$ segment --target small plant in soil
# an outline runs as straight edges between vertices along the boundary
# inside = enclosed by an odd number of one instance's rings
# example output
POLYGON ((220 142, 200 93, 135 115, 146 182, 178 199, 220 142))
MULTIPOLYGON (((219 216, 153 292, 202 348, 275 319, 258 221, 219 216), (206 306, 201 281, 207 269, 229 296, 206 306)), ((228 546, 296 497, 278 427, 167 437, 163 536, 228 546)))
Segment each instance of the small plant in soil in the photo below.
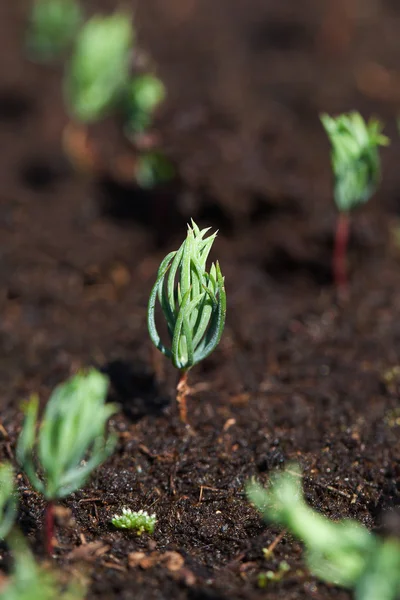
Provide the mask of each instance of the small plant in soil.
POLYGON ((379 183, 381 175, 380 159, 378 148, 389 144, 389 139, 381 133, 382 125, 379 120, 371 119, 367 123, 358 112, 351 112, 334 118, 325 114, 321 115, 321 121, 330 140, 332 148, 331 155, 331 160, 334 177, 334 199, 339 212, 336 229, 333 259, 333 274, 336 287, 341 298, 345 298, 348 291, 348 285, 346 261, 350 224, 350 213, 358 206, 368 201, 375 192, 379 183))
POLYGON ((332 521, 310 508, 306 503, 302 492, 300 471, 296 465, 292 465, 283 472, 272 477, 269 489, 263 488, 260 484, 252 482, 247 485, 247 493, 250 500, 260 511, 267 521, 281 525, 303 542, 306 550, 306 562, 312 574, 327 582, 353 590, 356 600, 396 600, 400 591, 400 540, 390 538, 383 540, 371 533, 362 525, 356 521, 348 519, 336 522, 332 521))
POLYGON ((206 262, 217 233, 204 237, 210 228, 200 230, 192 219, 192 226, 188 225, 187 237, 179 249, 168 254, 160 264, 156 281, 151 292, 148 307, 148 329, 153 344, 166 356, 170 359, 180 375, 177 387, 177 399, 180 411, 180 417, 183 422, 187 422, 186 398, 188 394, 187 376, 190 369, 209 355, 217 346, 221 338, 225 323, 226 309, 226 296, 223 276, 218 262, 212 263, 209 272, 206 271, 206 262), (160 305, 165 319, 171 343, 168 348, 162 341, 156 326, 155 312, 157 301, 160 305))
POLYGON ((46 546, 48 553, 52 554, 54 527, 54 501, 63 498, 83 486, 90 475, 113 451, 116 443, 116 435, 106 433, 106 425, 109 417, 117 411, 116 405, 105 403, 109 381, 104 375, 94 369, 80 373, 55 388, 46 406, 39 431, 37 432, 39 401, 37 396, 33 396, 26 406, 24 424, 17 445, 17 458, 33 487, 44 496, 48 502, 45 519, 46 546))
POLYGON ((76 581, 69 582, 63 581, 61 574, 37 564, 26 542, 20 533, 15 532, 7 542, 11 550, 13 558, 13 568, 9 577, 5 577, 1 584, 0 593, 0 600, 83 600, 86 596, 86 592, 85 585, 76 581))
POLYGON ((151 187, 171 179, 175 174, 170 162, 159 149, 159 136, 152 130, 155 113, 166 97, 165 86, 157 76, 149 71, 141 72, 138 67, 140 53, 136 49, 134 28, 130 15, 122 11, 109 15, 96 14, 85 21, 80 3, 75 0, 37 0, 33 5, 28 31, 27 47, 32 59, 50 63, 60 57, 64 59, 63 94, 70 121, 65 129, 63 139, 65 152, 75 167, 86 172, 107 173, 124 180, 134 181, 142 187, 151 187), (134 150, 110 162, 103 159, 102 155, 89 139, 88 127, 111 115, 121 120, 124 133, 134 150))
POLYGON ((0 539, 4 540, 9 534, 15 522, 17 505, 16 494, 14 486, 14 476, 12 467, 8 464, 2 464, 0 467, 0 539))
POLYGON ((135 531, 139 537, 141 535, 145 532, 151 534, 153 533, 157 519, 155 514, 150 514, 146 511, 142 510, 137 511, 133 511, 127 508, 123 508, 120 515, 116 514, 111 520, 111 522, 117 529, 126 529, 135 531))

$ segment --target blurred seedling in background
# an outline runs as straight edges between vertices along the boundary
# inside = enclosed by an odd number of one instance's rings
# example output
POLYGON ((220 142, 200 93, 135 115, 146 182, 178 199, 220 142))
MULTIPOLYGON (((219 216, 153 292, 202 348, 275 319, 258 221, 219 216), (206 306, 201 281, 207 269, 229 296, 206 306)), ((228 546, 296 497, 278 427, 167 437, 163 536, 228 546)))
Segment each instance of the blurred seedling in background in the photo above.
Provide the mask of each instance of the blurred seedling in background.
POLYGON ((115 413, 118 408, 113 404, 105 404, 109 380, 94 368, 85 372, 81 372, 55 388, 45 408, 40 428, 37 428, 39 401, 38 396, 33 396, 26 406, 24 424, 18 440, 16 456, 34 489, 45 496, 47 503, 45 522, 45 536, 47 553, 51 554, 53 550, 54 522, 54 502, 70 494, 83 486, 92 472, 108 458, 115 448, 116 436, 112 434, 107 435, 106 428, 109 417, 115 413))
POLYGON ((208 237, 204 237, 210 228, 200 230, 192 219, 192 226, 188 225, 187 237, 178 250, 168 254, 160 264, 156 281, 151 292, 148 307, 148 328, 152 342, 172 363, 179 371, 180 375, 177 387, 177 400, 179 407, 181 420, 187 423, 187 413, 186 400, 189 390, 187 383, 187 376, 190 369, 212 353, 220 341, 224 327, 226 312, 226 297, 224 281, 218 262, 212 264, 208 273, 206 269, 206 262, 213 243, 216 237, 216 232, 208 237), (157 329, 155 314, 157 300, 165 318, 171 343, 169 347, 163 343, 157 329))
POLYGON ((353 590, 356 600, 396 600, 400 591, 400 540, 389 538, 384 540, 371 533, 361 524, 353 520, 332 521, 310 508, 306 503, 302 492, 300 471, 296 465, 292 465, 283 472, 272 476, 268 490, 254 481, 247 484, 247 494, 249 499, 259 510, 267 521, 284 527, 292 534, 299 538, 305 546, 307 566, 313 575, 327 582, 353 590))
POLYGON ((58 60, 70 49, 83 21, 83 14, 80 4, 75 0, 35 0, 32 7, 28 27, 26 44, 29 55, 39 62, 45 63, 58 60))
POLYGON ((26 542, 20 533, 15 533, 7 541, 13 556, 13 566, 11 574, 2 581, 0 589, 0 600, 83 600, 86 596, 86 586, 82 583, 75 580, 67 583, 62 580, 61 574, 37 564, 26 542))
POLYGON ((150 514, 146 511, 142 510, 137 511, 133 511, 127 508, 123 508, 120 515, 116 514, 111 520, 111 522, 117 529, 126 529, 135 531, 139 537, 141 535, 145 532, 151 534, 153 534, 157 518, 155 514, 150 514))
POLYGON ((325 114, 321 115, 321 121, 330 140, 332 148, 331 153, 331 161, 334 178, 334 199, 339 212, 336 229, 333 259, 333 275, 339 298, 345 299, 348 292, 348 281, 346 264, 348 243, 350 230, 350 213, 358 206, 367 202, 375 192, 380 181, 381 171, 379 152, 379 146, 385 146, 389 144, 389 139, 381 133, 383 127, 379 120, 371 119, 367 123, 358 112, 351 112, 334 118, 325 114))
POLYGON ((151 187, 174 178, 174 168, 158 147, 160 142, 158 133, 153 129, 155 115, 166 96, 165 86, 154 73, 135 72, 135 59, 139 53, 136 46, 136 37, 131 16, 123 11, 108 15, 96 14, 87 20, 83 18, 81 6, 77 0, 37 0, 33 5, 28 32, 28 47, 31 59, 49 63, 61 57, 64 61, 63 90, 65 103, 70 120, 64 131, 63 140, 64 150, 74 166, 80 171, 98 174, 109 174, 118 179, 135 182, 142 187, 151 187), (112 161, 106 161, 89 136, 89 127, 111 115, 121 121, 125 137, 130 143, 130 151, 112 161))
POLYGON ((5 540, 12 554, 13 566, 10 576, 2 576, 0 584, 0 600, 74 600, 83 599, 85 595, 84 585, 76 582, 66 585, 60 581, 59 575, 40 566, 36 562, 26 542, 20 532, 16 529, 15 525, 17 502, 17 494, 14 483, 14 476, 12 467, 8 464, 2 464, 0 468, 0 539, 5 540))

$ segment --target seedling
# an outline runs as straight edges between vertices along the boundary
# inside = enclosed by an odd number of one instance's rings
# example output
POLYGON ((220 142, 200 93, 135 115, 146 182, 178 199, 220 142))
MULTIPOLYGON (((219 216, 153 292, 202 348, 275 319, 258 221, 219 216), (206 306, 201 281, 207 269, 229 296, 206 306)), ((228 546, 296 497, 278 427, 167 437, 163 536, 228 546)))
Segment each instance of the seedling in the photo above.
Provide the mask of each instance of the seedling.
POLYGON ((110 416, 116 412, 117 408, 115 404, 105 404, 108 382, 106 377, 94 369, 82 372, 55 388, 46 406, 40 428, 37 433, 37 424, 39 401, 37 396, 33 396, 26 407, 24 424, 17 444, 17 458, 34 488, 45 496, 48 502, 45 521, 46 545, 47 550, 50 555, 53 548, 54 516, 54 501, 68 495, 83 486, 92 472, 113 452, 116 442, 116 435, 106 435, 106 423, 110 416))
POLYGON ((27 38, 27 47, 30 57, 40 62, 47 62, 55 60, 63 56, 64 53, 69 50, 82 23, 83 17, 82 11, 78 0, 35 0, 33 6, 28 29, 27 38))
POLYGON ((155 514, 150 514, 146 511, 142 510, 137 511, 133 511, 127 508, 123 508, 121 516, 116 514, 111 520, 111 522, 116 528, 123 529, 135 530, 138 536, 140 536, 145 532, 153 534, 157 518, 155 514))
POLYGON ((375 192, 380 181, 381 173, 380 160, 378 148, 389 144, 389 139, 381 133, 383 126, 379 120, 371 119, 367 124, 358 112, 353 112, 333 118, 325 114, 321 115, 321 120, 332 146, 331 160, 334 177, 334 199, 339 212, 336 229, 333 260, 333 270, 334 280, 340 297, 345 298, 347 294, 348 284, 346 265, 346 260, 350 223, 349 214, 358 206, 367 202, 375 192))
POLYGON ((86 591, 84 586, 75 581, 67 585, 62 583, 56 573, 38 565, 21 534, 15 532, 8 541, 11 550, 13 555, 14 563, 12 572, 10 577, 6 579, 0 591, 0 600, 83 600, 86 596, 86 591))
POLYGON ((0 539, 5 539, 9 534, 15 522, 17 505, 16 494, 14 486, 14 476, 12 467, 8 464, 2 464, 0 467, 0 539))
POLYGON ((247 493, 250 500, 262 513, 266 520, 283 526, 304 543, 306 550, 306 559, 309 569, 314 575, 327 582, 354 590, 356 600, 395 600, 400 590, 400 542, 392 539, 383 540, 372 534, 361 524, 353 520, 331 521, 308 506, 305 501, 302 493, 300 472, 297 466, 293 465, 285 471, 271 478, 269 490, 265 489, 257 483, 251 482, 247 487, 247 493))
POLYGON ((192 226, 188 225, 187 237, 178 250, 168 254, 160 264, 156 281, 151 292, 148 307, 148 328, 152 342, 173 364, 179 371, 180 375, 177 387, 177 399, 180 411, 180 417, 183 422, 187 422, 186 398, 188 393, 187 376, 190 369, 209 355, 217 346, 221 338, 225 323, 226 307, 226 297, 223 277, 218 262, 212 264, 208 273, 206 269, 206 262, 217 233, 204 237, 209 228, 201 230, 192 220, 192 226), (164 345, 156 327, 155 312, 157 300, 160 305, 165 318, 171 343, 169 347, 164 345))
POLYGON ((266 588, 269 583, 276 583, 281 581, 284 577, 290 570, 290 567, 287 561, 281 561, 277 571, 268 570, 259 574, 257 579, 258 587, 261 588, 266 588))
POLYGON ((171 164, 157 148, 160 144, 159 134, 152 130, 156 110, 165 99, 166 91, 162 81, 154 74, 147 72, 138 72, 136 68, 135 32, 131 17, 127 12, 116 12, 110 15, 96 14, 85 21, 80 2, 76 0, 35 0, 30 18, 27 44, 30 56, 43 62, 51 62, 61 57, 65 62, 63 82, 64 100, 70 120, 64 131, 63 140, 64 150, 74 166, 81 171, 99 174, 110 174, 118 179, 134 181, 141 187, 151 187, 172 179, 175 173, 171 164), (133 152, 118 156, 112 161, 104 159, 98 149, 90 139, 89 126, 111 115, 121 120, 124 133, 132 144, 133 152))
POLYGON ((130 58, 134 37, 133 27, 129 16, 118 12, 108 16, 95 15, 84 24, 76 38, 72 54, 67 64, 64 85, 66 99, 69 112, 73 120, 82 123, 89 123, 99 120, 112 111, 123 95, 129 82, 130 58))

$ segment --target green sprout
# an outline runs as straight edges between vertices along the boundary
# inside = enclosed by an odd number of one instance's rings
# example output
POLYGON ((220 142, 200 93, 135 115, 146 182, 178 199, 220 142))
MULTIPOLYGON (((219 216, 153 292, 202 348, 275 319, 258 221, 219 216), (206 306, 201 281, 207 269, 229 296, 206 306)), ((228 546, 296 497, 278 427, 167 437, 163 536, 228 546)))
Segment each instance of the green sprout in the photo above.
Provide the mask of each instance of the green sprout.
POLYGON ((138 536, 142 535, 145 532, 152 534, 154 530, 157 519, 155 514, 150 514, 146 511, 142 510, 136 511, 126 508, 122 508, 122 515, 115 515, 111 520, 111 522, 116 528, 123 529, 135 530, 138 536))
POLYGON ((165 183, 173 179, 175 172, 171 162, 160 152, 155 150, 140 153, 137 162, 135 173, 135 179, 138 185, 143 188, 148 189, 160 184, 165 183))
POLYGON ((40 429, 37 434, 37 424, 39 401, 37 396, 33 396, 26 407, 24 424, 17 445, 17 458, 34 488, 48 499, 48 507, 46 515, 46 534, 47 549, 51 554, 54 522, 53 513, 53 501, 65 497, 83 486, 92 472, 96 468, 113 452, 116 442, 116 435, 106 435, 106 425, 108 418, 118 410, 115 404, 105 404, 108 386, 108 378, 93 368, 85 372, 81 372, 55 388, 46 406, 40 429), (37 453, 37 461, 33 458, 37 453))
POLYGON ((14 482, 14 476, 12 466, 6 463, 1 465, 0 466, 0 539, 5 539, 9 534, 15 522, 16 516, 17 503, 14 482))
POLYGON ((287 561, 281 561, 279 564, 278 570, 274 572, 274 571, 270 570, 259 574, 257 579, 257 583, 259 588, 265 588, 271 583, 276 583, 281 581, 290 570, 290 567, 287 561))
POLYGON ((133 134, 139 134, 144 132, 151 126, 154 112, 159 105, 164 101, 166 94, 165 86, 159 78, 149 73, 146 73, 135 76, 130 84, 126 97, 126 110, 127 114, 126 123, 128 133, 133 134))
POLYGON ((14 533, 8 542, 13 555, 14 562, 11 575, 6 581, 0 592, 0 600, 83 600, 86 596, 86 591, 83 585, 74 581, 66 586, 55 572, 38 565, 35 560, 23 537, 18 533, 14 533))
POLYGON ((104 117, 120 103, 128 85, 131 57, 134 40, 134 33, 130 17, 123 13, 117 12, 110 16, 104 16, 96 15, 89 19, 81 29, 75 41, 73 52, 66 69, 64 86, 67 103, 72 117, 80 123, 90 123, 104 117))
POLYGON ((256 482, 249 483, 247 487, 248 498, 262 513, 266 520, 283 526, 304 543, 306 550, 306 561, 311 572, 324 581, 355 590, 355 599, 360 600, 370 600, 378 598, 382 600, 394 600, 400 590, 400 543, 396 540, 381 540, 356 521, 347 519, 335 523, 309 507, 306 503, 302 492, 300 471, 296 465, 292 465, 283 472, 272 477, 268 491, 256 482), (385 567, 379 570, 383 562, 385 567))
POLYGON ((63 55, 63 53, 70 49, 83 20, 83 14, 79 3, 75 0, 35 0, 33 4, 27 35, 27 48, 31 56, 36 60, 43 62, 53 61, 63 55))
POLYGON ((153 343, 166 357, 170 358, 173 364, 180 372, 180 378, 177 389, 177 398, 180 409, 181 420, 186 422, 187 373, 195 365, 211 354, 220 341, 224 327, 226 312, 226 298, 224 280, 218 262, 212 264, 208 273, 206 269, 206 262, 217 233, 204 237, 209 228, 200 230, 192 219, 192 226, 188 225, 187 237, 178 250, 168 254, 160 264, 156 281, 151 292, 148 307, 148 326, 150 337, 153 343), (157 299, 160 305, 165 318, 171 343, 170 347, 164 346, 157 329, 155 319, 155 311, 157 299))
POLYGON ((376 119, 370 119, 367 124, 358 112, 353 112, 333 118, 326 114, 321 115, 321 121, 332 145, 331 160, 334 177, 334 199, 339 212, 335 240, 335 246, 333 258, 333 267, 334 279, 339 293, 343 298, 347 293, 347 275, 345 266, 350 224, 349 213, 358 206, 368 201, 375 192, 380 181, 381 173, 380 159, 378 148, 389 144, 389 139, 381 133, 383 127, 380 121, 376 119))

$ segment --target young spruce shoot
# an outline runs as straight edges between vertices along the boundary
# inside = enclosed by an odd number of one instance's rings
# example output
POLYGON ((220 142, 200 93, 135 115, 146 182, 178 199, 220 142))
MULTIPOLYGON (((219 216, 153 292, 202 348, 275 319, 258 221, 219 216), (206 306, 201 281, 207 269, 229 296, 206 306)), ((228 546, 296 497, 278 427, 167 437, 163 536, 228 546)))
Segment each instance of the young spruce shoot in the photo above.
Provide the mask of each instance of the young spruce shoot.
POLYGON ((206 262, 216 235, 205 236, 209 228, 200 230, 192 219, 192 226, 188 225, 187 237, 179 249, 168 254, 160 264, 156 281, 151 292, 148 307, 148 328, 152 342, 164 355, 171 359, 174 366, 179 370, 180 376, 177 387, 177 400, 179 407, 181 421, 187 422, 186 398, 188 394, 187 376, 190 369, 209 355, 217 346, 221 338, 225 323, 226 307, 226 296, 223 276, 218 262, 212 264, 208 273, 206 269, 206 262), (155 311, 158 300, 165 318, 171 343, 168 347, 162 342, 156 326, 155 311))
POLYGON ((105 403, 108 386, 108 378, 93 368, 72 377, 63 384, 55 388, 46 406, 40 428, 37 433, 37 424, 39 401, 37 396, 33 396, 26 406, 24 424, 17 444, 17 458, 34 488, 45 496, 48 503, 45 518, 45 531, 47 552, 51 555, 53 547, 54 521, 54 501, 68 495, 82 487, 92 472, 96 468, 113 452, 116 442, 116 435, 106 433, 106 425, 109 418, 117 409, 115 404, 105 403))
POLYGON ((380 181, 381 171, 378 147, 389 145, 389 139, 381 133, 382 125, 379 120, 373 119, 366 122, 358 112, 351 112, 334 118, 325 114, 321 115, 321 121, 330 140, 332 148, 331 153, 331 160, 334 177, 334 199, 339 212, 336 229, 333 259, 333 272, 335 284, 339 295, 343 299, 347 296, 348 288, 346 265, 346 258, 350 224, 350 212, 360 205, 367 202, 375 192, 380 181))

